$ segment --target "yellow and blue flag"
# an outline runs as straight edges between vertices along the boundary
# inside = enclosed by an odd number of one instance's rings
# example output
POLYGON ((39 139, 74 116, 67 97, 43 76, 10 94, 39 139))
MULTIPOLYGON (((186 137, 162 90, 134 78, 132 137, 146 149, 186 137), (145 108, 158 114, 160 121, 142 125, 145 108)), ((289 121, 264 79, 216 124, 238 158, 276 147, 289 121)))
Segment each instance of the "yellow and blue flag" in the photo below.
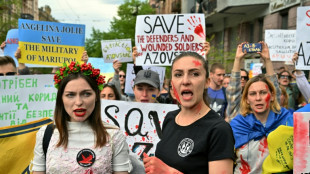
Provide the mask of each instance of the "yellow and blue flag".
POLYGON ((0 173, 11 174, 26 174, 30 173, 31 169, 30 164, 33 158, 34 154, 34 148, 36 140, 36 133, 42 126, 50 124, 54 121, 48 118, 44 118, 39 120, 20 125, 3 127, 0 128, 0 160, 1 158, 0 167, 0 173))

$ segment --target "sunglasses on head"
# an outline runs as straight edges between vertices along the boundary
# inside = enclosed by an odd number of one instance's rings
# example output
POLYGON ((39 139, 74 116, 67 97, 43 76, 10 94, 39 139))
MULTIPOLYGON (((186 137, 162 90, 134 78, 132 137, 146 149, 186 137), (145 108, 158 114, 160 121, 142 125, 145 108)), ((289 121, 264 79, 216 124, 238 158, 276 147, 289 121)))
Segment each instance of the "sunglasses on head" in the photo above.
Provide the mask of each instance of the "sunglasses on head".
POLYGON ((8 76, 16 75, 16 72, 8 72, 6 73, 0 73, 0 76, 5 76, 3 75, 8 76))
POLYGON ((125 78, 127 76, 125 75, 119 75, 120 78, 123 78, 121 77, 125 78))

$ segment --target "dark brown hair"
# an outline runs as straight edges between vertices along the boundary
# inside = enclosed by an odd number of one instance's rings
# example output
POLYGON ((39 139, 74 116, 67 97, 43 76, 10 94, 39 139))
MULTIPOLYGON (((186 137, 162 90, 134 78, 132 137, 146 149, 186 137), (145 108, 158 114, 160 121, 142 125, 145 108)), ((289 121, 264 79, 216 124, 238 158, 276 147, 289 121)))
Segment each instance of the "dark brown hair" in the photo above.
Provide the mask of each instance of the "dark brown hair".
POLYGON ((224 70, 225 69, 223 65, 220 63, 214 63, 211 65, 210 72, 214 73, 216 69, 219 69, 224 70))
POLYGON ((73 73, 64 78, 60 83, 59 86, 57 94, 55 111, 54 114, 54 118, 56 126, 59 132, 59 141, 57 145, 57 147, 62 146, 67 147, 68 143, 68 123, 66 122, 70 121, 70 117, 66 111, 65 112, 64 104, 62 98, 64 91, 65 88, 68 83, 69 82, 76 79, 81 78, 87 81, 87 82, 95 92, 96 96, 95 107, 93 111, 87 120, 89 123, 94 133, 96 138, 95 147, 101 147, 105 145, 107 141, 108 135, 106 129, 103 125, 103 123, 101 119, 101 113, 100 92, 96 81, 85 75, 79 72, 80 73, 73 73))
POLYGON ((9 56, 0 56, 0 65, 4 65, 11 64, 16 68, 16 66, 15 62, 13 58, 9 56))
POLYGON ((103 89, 102 90, 107 87, 108 87, 112 89, 115 96, 115 100, 121 100, 121 96, 117 89, 113 83, 107 82, 109 83, 104 84, 103 89))

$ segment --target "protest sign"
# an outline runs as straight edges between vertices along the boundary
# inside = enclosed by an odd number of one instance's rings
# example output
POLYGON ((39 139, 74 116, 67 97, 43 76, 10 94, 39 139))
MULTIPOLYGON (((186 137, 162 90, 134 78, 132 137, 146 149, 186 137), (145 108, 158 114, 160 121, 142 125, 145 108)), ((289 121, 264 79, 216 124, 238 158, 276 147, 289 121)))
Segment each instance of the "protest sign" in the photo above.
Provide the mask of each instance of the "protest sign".
POLYGON ((265 41, 268 45, 270 54, 270 57, 272 61, 291 61, 293 57, 293 55, 296 51, 296 30, 265 30, 265 41))
POLYGON ((20 63, 39 64, 43 65, 62 66, 63 62, 68 64, 72 61, 79 61, 81 58, 84 50, 85 30, 85 25, 68 24, 53 22, 38 21, 19 19, 19 46, 21 50, 21 58, 19 61, 20 63))
POLYGON ((245 70, 250 71, 251 65, 253 63, 260 63, 260 59, 244 59, 244 68, 245 70))
POLYGON ((113 64, 111 63, 105 63, 103 59, 98 57, 99 58, 91 57, 90 57, 88 61, 88 63, 91 63, 95 68, 100 69, 100 74, 104 76, 105 76, 105 80, 106 82, 109 78, 113 78, 114 73, 113 64))
POLYGON ((53 117, 56 98, 56 89, 53 83, 53 75, 24 75, 22 76, 6 76, 0 77, 0 127, 24 124, 28 122, 40 119, 46 117, 53 117))
POLYGON ((114 59, 115 60, 119 60, 121 62, 131 62, 132 60, 132 52, 131 39, 119 39, 117 40, 102 40, 101 43, 102 52, 105 64, 106 63, 112 63, 114 59))
POLYGON ((294 157, 293 166, 294 174, 309 173, 310 169, 310 141, 309 137, 310 121, 310 113, 308 112, 295 112, 294 115, 294 157))
POLYGON ((178 105, 166 104, 147 103, 129 102, 110 100, 102 100, 102 111, 103 121, 113 124, 121 128, 127 137, 126 139, 129 146, 130 150, 141 157, 143 152, 154 155, 156 146, 162 135, 161 130, 162 124, 167 113, 174 110, 178 109, 178 105))
POLYGON ((205 41, 205 19, 204 14, 173 14, 171 15, 143 15, 137 16, 136 24, 135 43, 137 50, 139 54, 136 60, 136 65, 171 65, 174 58, 182 52, 188 51, 201 52, 203 53, 203 44, 205 41))
POLYGON ((310 6, 307 6, 303 7, 298 7, 297 10, 297 22, 296 37, 296 41, 298 56, 298 60, 296 64, 296 69, 305 70, 310 70, 310 37, 308 33, 310 32, 310 6))
MULTIPOLYGON (((19 45, 19 35, 18 37, 19 32, 18 29, 12 29, 8 31, 5 42, 6 42, 6 46, 5 46, 3 55, 9 56, 13 58, 17 67, 19 66, 18 60, 15 57, 15 53, 19 45)), ((53 67, 51 66, 40 65, 30 64, 26 64, 27 67, 53 67)), ((1 48, 0 51, 2 51, 1 48)))
MULTIPOLYGON (((126 77, 125 90, 124 92, 128 94, 133 94, 133 92, 134 80, 136 76, 133 68, 133 64, 129 64, 128 62, 126 72, 126 77)), ((165 76, 165 72, 166 68, 165 67, 147 66, 143 66, 143 69, 149 69, 154 71, 158 73, 159 74, 160 84, 160 88, 162 88, 164 81, 165 76)))
POLYGON ((12 29, 8 31, 5 42, 6 44, 6 46, 4 48, 4 55, 9 56, 13 58, 17 67, 18 67, 18 62, 16 58, 15 57, 15 53, 18 47, 19 38, 18 35, 18 29, 12 29))
POLYGON ((249 78, 255 77, 256 76, 262 73, 262 72, 261 68, 263 64, 261 63, 251 63, 250 65, 249 78))

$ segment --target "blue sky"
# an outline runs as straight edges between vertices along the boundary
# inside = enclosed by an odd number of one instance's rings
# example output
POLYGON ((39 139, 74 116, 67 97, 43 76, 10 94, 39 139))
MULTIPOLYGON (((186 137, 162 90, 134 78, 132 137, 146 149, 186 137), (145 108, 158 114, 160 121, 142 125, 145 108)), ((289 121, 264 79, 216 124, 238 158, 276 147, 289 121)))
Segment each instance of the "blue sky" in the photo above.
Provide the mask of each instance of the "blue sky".
POLYGON ((50 5, 52 12, 52 16, 58 20, 63 23, 84 24, 86 25, 86 38, 89 38, 92 31, 92 27, 93 27, 102 31, 108 31, 110 27, 110 22, 114 16, 117 17, 117 12, 118 6, 124 2, 124 0, 39 0, 39 8, 46 5, 50 5))

